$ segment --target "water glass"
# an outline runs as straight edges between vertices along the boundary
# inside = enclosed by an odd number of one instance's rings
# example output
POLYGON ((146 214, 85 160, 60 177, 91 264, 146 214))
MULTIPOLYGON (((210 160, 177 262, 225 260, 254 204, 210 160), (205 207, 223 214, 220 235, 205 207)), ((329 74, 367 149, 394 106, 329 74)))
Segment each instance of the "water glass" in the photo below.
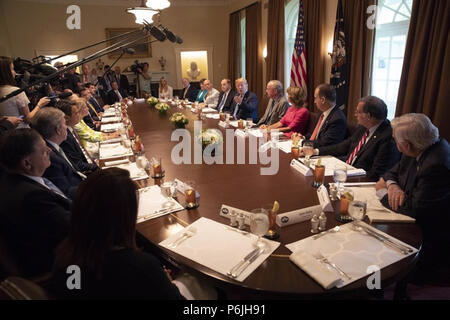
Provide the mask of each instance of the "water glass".
POLYGON ((347 168, 345 164, 337 164, 334 169, 333 174, 333 178, 336 185, 337 192, 339 192, 341 183, 345 183, 347 179, 347 168))
POLYGON ((261 241, 261 237, 265 235, 267 232, 269 228, 269 214, 267 210, 263 208, 256 208, 258 209, 253 209, 251 212, 252 214, 250 218, 250 229, 252 233, 258 236, 257 240, 256 245, 261 247, 265 246, 265 242, 261 241))
POLYGON ((356 221, 362 221, 364 218, 366 214, 367 210, 367 204, 365 201, 355 200, 354 201, 350 201, 348 208, 348 212, 351 218, 356 221))

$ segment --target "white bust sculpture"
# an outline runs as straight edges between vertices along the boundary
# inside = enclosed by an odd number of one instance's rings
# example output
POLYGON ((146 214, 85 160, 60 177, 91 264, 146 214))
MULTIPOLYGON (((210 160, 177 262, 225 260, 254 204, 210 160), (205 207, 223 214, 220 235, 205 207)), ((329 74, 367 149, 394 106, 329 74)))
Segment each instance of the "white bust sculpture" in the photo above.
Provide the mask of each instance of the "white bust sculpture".
POLYGON ((197 64, 195 61, 193 61, 190 63, 190 67, 187 71, 188 76, 192 79, 194 80, 198 79, 197 78, 201 73, 202 72, 198 69, 197 64))

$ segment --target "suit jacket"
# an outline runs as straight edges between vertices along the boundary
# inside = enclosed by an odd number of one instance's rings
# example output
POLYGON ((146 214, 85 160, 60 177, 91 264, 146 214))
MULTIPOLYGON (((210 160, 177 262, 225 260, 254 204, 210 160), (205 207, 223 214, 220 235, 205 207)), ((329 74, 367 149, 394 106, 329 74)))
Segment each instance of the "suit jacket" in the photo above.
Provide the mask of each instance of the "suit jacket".
POLYGON ((67 139, 60 144, 60 148, 61 147, 68 158, 72 163, 77 170, 83 172, 90 171, 94 171, 100 168, 94 163, 89 164, 75 137, 69 129, 67 129, 67 139))
MULTIPOLYGON (((415 159, 402 154, 400 161, 388 172, 384 176, 385 181, 392 180, 396 182, 406 195, 404 204, 397 211, 416 218, 416 222, 422 229, 423 242, 419 262, 428 267, 435 265, 441 265, 445 263, 450 267, 450 258, 448 254, 450 250, 450 234, 447 229, 450 222, 450 216, 449 212, 450 202, 450 147, 448 143, 445 139, 441 139, 425 150, 420 156, 418 161, 415 159)), ((388 202, 387 194, 381 201, 386 207, 390 208, 388 202)))
POLYGON ((182 93, 182 97, 181 95, 180 99, 185 99, 187 98, 190 102, 194 102, 196 99, 198 91, 196 88, 191 85, 190 85, 187 90, 187 93, 186 90, 186 88, 183 88, 182 93), (185 91, 186 93, 185 95, 185 91))
POLYGON ((68 198, 72 199, 73 195, 74 195, 79 184, 82 180, 75 170, 71 167, 63 157, 51 144, 46 141, 47 146, 52 150, 50 154, 50 158, 51 164, 45 171, 43 176, 52 181, 68 198))
MULTIPOLYGON (((107 94, 107 98, 108 104, 112 105, 113 104, 116 102, 119 102, 119 97, 118 97, 113 89, 111 89, 107 94)), ((122 98, 126 98, 126 93, 120 88, 117 90, 119 91, 122 98)))
POLYGON ((126 95, 128 94, 130 85, 129 86, 129 82, 127 76, 121 73, 119 78, 116 74, 116 78, 119 85, 119 88, 123 90, 126 95))
POLYGON ((104 109, 98 102, 95 98, 95 97, 92 96, 89 100, 89 101, 91 104, 95 109, 98 113, 100 113, 104 112, 104 109))
MULTIPOLYGON (((364 145, 357 154, 353 166, 357 168, 361 168, 365 170, 369 179, 376 181, 387 171, 393 167, 399 161, 399 153, 397 149, 396 144, 392 136, 392 130, 389 120, 384 120, 375 131, 371 137, 364 145)), ((338 144, 328 146, 319 148, 319 155, 332 155, 337 157, 344 161, 346 161, 358 144, 367 129, 360 125, 353 135, 338 144)))
POLYGON ((273 102, 273 99, 269 99, 269 101, 264 114, 257 124, 257 126, 263 125, 263 124, 267 125, 271 125, 276 123, 281 120, 284 115, 288 109, 289 105, 285 97, 283 96, 276 100, 272 112, 269 118, 269 114, 270 108, 273 102))
POLYGON ((0 181, 0 193, 2 197, 2 204, 0 208, 0 231, 4 237, 8 247, 17 260, 19 266, 24 276, 32 276, 41 274, 51 271, 54 258, 54 250, 67 234, 69 226, 70 208, 71 202, 55 193, 32 179, 18 174, 6 173, 0 181))
MULTIPOLYGON (((236 94, 236 92, 232 89, 230 89, 230 91, 222 108, 222 110, 218 110, 218 111, 225 112, 230 112, 231 114, 232 109, 232 105, 234 101, 233 99, 236 94)), ((225 95, 225 93, 221 91, 219 95, 219 101, 218 99, 217 109, 225 95)))
MULTIPOLYGON (((339 143, 344 140, 346 135, 347 129, 347 121, 345 115, 340 108, 335 106, 330 113, 326 119, 319 132, 314 142, 314 148, 318 148, 339 143)), ((312 132, 305 137, 308 139, 312 136, 312 132)), ((321 118, 319 116, 318 120, 321 118)))
POLYGON ((244 95, 241 105, 240 103, 239 107, 233 99, 232 114, 236 114, 236 119, 242 119, 246 120, 248 118, 253 118, 253 122, 256 123, 258 122, 258 102, 256 94, 252 92, 248 91, 244 95))

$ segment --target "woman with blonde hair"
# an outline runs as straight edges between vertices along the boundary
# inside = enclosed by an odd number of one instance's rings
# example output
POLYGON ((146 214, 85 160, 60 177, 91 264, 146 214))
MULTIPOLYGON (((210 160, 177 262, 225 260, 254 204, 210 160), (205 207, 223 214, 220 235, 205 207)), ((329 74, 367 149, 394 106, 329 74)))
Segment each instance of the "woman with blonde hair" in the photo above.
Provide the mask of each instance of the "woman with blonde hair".
POLYGON ((161 77, 159 83, 158 98, 167 100, 168 99, 173 99, 173 88, 167 84, 167 82, 165 78, 163 77, 161 77))
POLYGON ((290 137, 295 133, 305 134, 307 129, 309 118, 309 110, 305 106, 306 96, 307 98, 306 92, 303 88, 295 87, 289 87, 287 90, 288 97, 288 101, 291 106, 290 106, 281 120, 269 126, 262 125, 260 128, 263 129, 276 129, 280 132, 283 132, 285 136, 290 137))

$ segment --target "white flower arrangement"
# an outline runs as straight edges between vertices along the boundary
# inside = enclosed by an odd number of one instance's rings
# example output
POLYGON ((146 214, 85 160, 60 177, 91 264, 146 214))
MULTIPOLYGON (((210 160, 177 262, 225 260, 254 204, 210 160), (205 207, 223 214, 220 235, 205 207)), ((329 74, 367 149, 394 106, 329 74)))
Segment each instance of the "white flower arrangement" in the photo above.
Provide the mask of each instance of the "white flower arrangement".
POLYGON ((216 129, 203 129, 201 134, 197 136, 197 141, 201 143, 203 147, 204 146, 211 144, 219 144, 222 142, 223 138, 221 132, 216 129))
POLYGON ((189 123, 189 121, 184 114, 180 113, 181 112, 177 112, 173 114, 169 119, 175 126, 184 126, 189 123))
POLYGON ((169 108, 170 108, 168 104, 164 103, 158 103, 155 105, 155 109, 159 111, 161 113, 166 113, 169 108))
POLYGON ((151 106, 155 106, 159 102, 157 98, 155 97, 151 97, 147 99, 147 103, 151 106))

